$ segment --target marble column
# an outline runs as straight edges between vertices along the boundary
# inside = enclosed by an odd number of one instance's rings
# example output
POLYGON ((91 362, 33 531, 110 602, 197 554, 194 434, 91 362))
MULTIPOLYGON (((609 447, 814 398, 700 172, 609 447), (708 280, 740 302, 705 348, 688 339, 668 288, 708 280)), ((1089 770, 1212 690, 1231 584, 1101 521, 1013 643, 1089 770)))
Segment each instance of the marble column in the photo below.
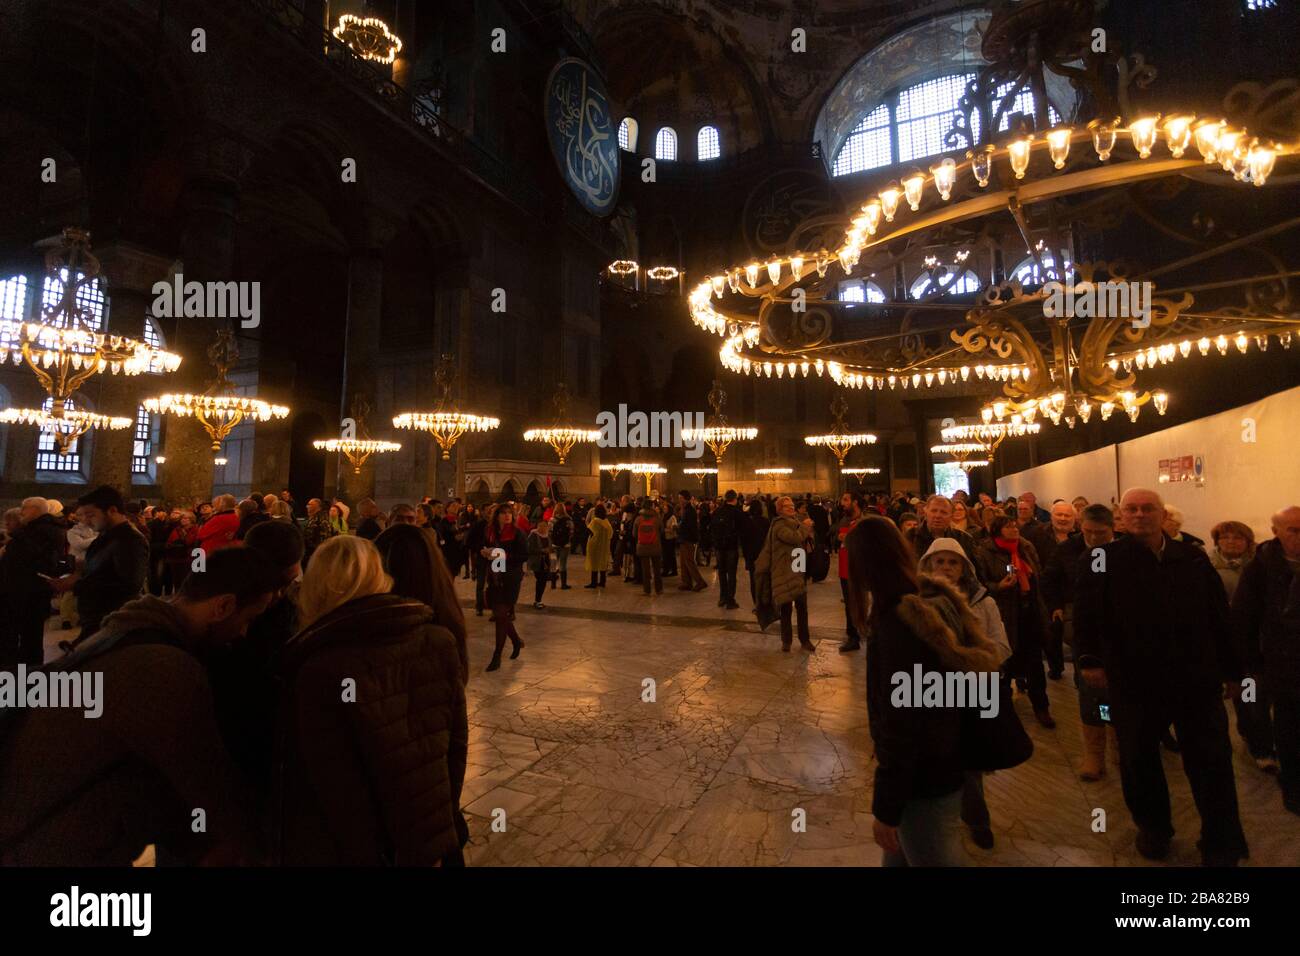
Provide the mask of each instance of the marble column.
MULTIPOLYGON (((360 395, 371 407, 367 425, 373 435, 387 434, 391 427, 391 411, 378 407, 376 370, 379 355, 383 282, 383 262, 380 248, 364 246, 352 251, 348 266, 348 288, 344 372, 339 415, 340 420, 351 416, 353 396, 360 395)), ((338 459, 337 482, 338 494, 353 506, 361 498, 373 496, 375 487, 374 459, 369 460, 358 475, 341 455, 338 459)), ((420 440, 421 434, 413 431, 399 441, 420 440)))
MULTIPOLYGON (((239 191, 236 176, 206 170, 187 181, 184 194, 185 226, 180 245, 181 259, 185 281, 228 281, 239 277, 232 276, 239 191)), ((211 498, 213 479, 211 440, 197 420, 168 415, 164 425, 166 462, 160 469, 160 480, 166 500, 187 503, 211 498)), ((183 355, 183 364, 168 384, 171 391, 200 393, 205 389, 215 374, 206 354, 224 320, 204 318, 178 318, 161 321, 171 349, 183 355)))

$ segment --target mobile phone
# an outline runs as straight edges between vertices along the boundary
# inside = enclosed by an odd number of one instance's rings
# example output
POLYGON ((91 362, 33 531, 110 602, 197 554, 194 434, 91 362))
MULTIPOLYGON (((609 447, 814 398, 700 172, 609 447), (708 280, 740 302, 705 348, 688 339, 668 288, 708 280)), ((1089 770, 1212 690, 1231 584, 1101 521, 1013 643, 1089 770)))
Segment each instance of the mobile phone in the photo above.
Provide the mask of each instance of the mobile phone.
POLYGON ((1099 704, 1098 707, 1100 718, 1107 723, 1111 721, 1109 706, 1108 704, 1099 704))
POLYGON ((1008 563, 1006 566, 1006 570, 1007 574, 1012 574, 1016 573, 1014 564, 1008 563))

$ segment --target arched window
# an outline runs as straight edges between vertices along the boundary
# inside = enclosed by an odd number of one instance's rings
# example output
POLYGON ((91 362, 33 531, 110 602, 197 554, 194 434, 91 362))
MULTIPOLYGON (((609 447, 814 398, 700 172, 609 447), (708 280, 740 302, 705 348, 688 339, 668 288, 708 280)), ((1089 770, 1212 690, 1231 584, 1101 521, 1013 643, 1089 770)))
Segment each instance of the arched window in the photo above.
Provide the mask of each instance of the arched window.
MULTIPOLYGON (((36 461, 36 473, 56 474, 61 476, 80 475, 82 467, 81 445, 82 438, 74 439, 66 454, 60 455, 54 429, 43 428, 39 434, 36 461)), ((47 397, 42 406, 42 411, 49 412, 53 406, 53 397, 47 397)), ((64 410, 73 412, 77 407, 70 398, 64 401, 64 410)))
POLYGON ((159 425, 156 416, 150 414, 143 404, 137 408, 132 457, 132 480, 139 483, 151 483, 155 478, 154 450, 157 444, 159 425))
POLYGON ((704 161, 720 158, 720 140, 718 130, 712 126, 704 126, 699 131, 697 137, 697 160, 704 161))
MULTIPOLYGON (((832 164, 832 175, 838 176, 920 160, 943 153, 967 148, 967 143, 948 144, 944 141, 959 116, 959 102, 974 74, 962 72, 944 75, 893 91, 863 116, 848 136, 832 164)), ((1000 120, 999 130, 1009 130, 1012 116, 1017 113, 1034 116, 1035 102, 1032 91, 1025 89, 1019 92, 1000 120)), ((998 88, 994 109, 1010 94, 1015 83, 1009 82, 998 88)), ((1057 111, 1049 105, 1049 120, 1054 124, 1061 120, 1057 111)), ((979 121, 976 113, 974 131, 979 137, 979 121)))
MULTIPOLYGON (((156 349, 165 349, 165 343, 162 335, 152 317, 146 317, 144 321, 143 336, 144 343, 156 349)), ((150 363, 149 373, 154 374, 162 374, 165 369, 160 359, 156 357, 150 363)))
POLYGON ((1027 257, 1016 266, 1011 275, 1025 287, 1037 286, 1052 280, 1062 282, 1066 281, 1067 276, 1073 272, 1071 260, 1062 256, 1065 275, 1059 274, 1053 256, 1049 253, 1041 253, 1042 265, 1041 269, 1032 256, 1027 257))
MULTIPOLYGON (((14 275, 0 281, 0 321, 20 322, 27 318, 27 303, 28 281, 26 275, 14 275)), ((10 330, 6 327, 0 326, 0 349, 6 349, 14 340, 10 330)))
POLYGON ((635 152, 637 146, 638 136, 637 122, 632 117, 625 117, 620 124, 618 132, 618 140, 620 148, 626 151, 635 152))
POLYGON ((887 298, 883 291, 876 283, 859 279, 840 281, 838 292, 838 297, 840 301, 853 304, 862 303, 886 303, 887 298))
POLYGON ((657 132, 655 143, 655 158, 662 160, 677 160, 677 137, 675 131, 669 127, 664 127, 657 132))
POLYGON ((949 280, 952 274, 958 269, 950 263, 947 267, 949 271, 939 279, 937 287, 932 282, 930 272, 924 272, 914 280, 909 290, 910 298, 918 300, 934 294, 942 287, 944 294, 965 294, 978 292, 982 286, 975 272, 967 269, 958 278, 949 280))
POLYGON ((890 107, 886 104, 882 104, 862 119, 853 130, 836 158, 833 168, 833 175, 839 176, 870 169, 891 165, 893 160, 890 107))
MULTIPOLYGON (((83 311, 83 321, 93 329, 102 331, 105 327, 106 311, 106 301, 99 278, 79 286, 76 296, 76 303, 83 311)), ((62 268, 58 277, 46 275, 44 279, 42 302, 43 309, 51 309, 61 301, 68 278, 68 269, 62 268)), ((61 325, 66 324, 68 316, 60 314, 57 324, 61 325)), ((78 273, 76 281, 80 282, 84 277, 84 273, 78 273)))

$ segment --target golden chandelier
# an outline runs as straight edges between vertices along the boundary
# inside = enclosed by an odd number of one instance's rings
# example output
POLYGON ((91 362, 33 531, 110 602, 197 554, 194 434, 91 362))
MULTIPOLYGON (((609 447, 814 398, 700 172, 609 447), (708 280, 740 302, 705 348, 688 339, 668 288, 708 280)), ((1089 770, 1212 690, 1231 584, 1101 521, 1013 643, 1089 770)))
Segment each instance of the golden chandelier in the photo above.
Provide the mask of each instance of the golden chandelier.
POLYGON ((548 443, 557 454, 559 464, 564 466, 567 457, 577 442, 597 442, 601 436, 600 430, 587 429, 564 423, 567 416, 568 392, 566 384, 558 383, 552 399, 552 404, 555 410, 554 422, 548 427, 527 429, 523 436, 526 441, 542 441, 548 443))
POLYGON ((441 458, 445 461, 450 459, 450 451, 466 432, 484 432, 499 427, 500 419, 461 412, 456 409, 450 395, 455 376, 455 365, 452 356, 444 354, 435 373, 435 386, 440 394, 433 412, 406 412, 393 418, 393 426, 400 429, 417 429, 427 431, 433 435, 441 450, 441 458))
POLYGON ((842 467, 849 452, 859 444, 874 444, 877 440, 877 436, 869 433, 850 433, 844 421, 844 417, 848 410, 848 405, 843 396, 837 394, 830 407, 831 411, 835 418, 835 424, 831 433, 818 435, 805 436, 805 443, 810 446, 828 448, 836 458, 839 466, 842 467))
POLYGON ((238 359, 238 350, 231 329, 220 329, 215 341, 206 352, 217 373, 214 380, 201 395, 170 393, 145 400, 143 404, 149 412, 192 418, 200 422, 211 441, 211 450, 219 453, 223 442, 237 425, 245 421, 266 421, 286 418, 290 411, 289 407, 265 402, 261 399, 235 394, 235 385, 228 380, 228 372, 238 359))
MULTIPOLYGON (((1215 243, 1182 236, 1197 251, 1148 270, 1108 261, 1076 262, 1078 210, 1086 210, 1088 224, 1105 223, 1138 184, 1163 182, 1169 195, 1205 187, 1264 188, 1279 162, 1291 163, 1300 151, 1300 133, 1293 124, 1294 83, 1240 84, 1225 100, 1225 113, 1178 108, 1158 112, 1129 102, 1129 87, 1146 89, 1156 72, 1141 59, 1090 50, 1091 4, 1075 0, 1026 0, 998 7, 983 37, 984 66, 969 83, 944 142, 949 152, 969 145, 962 155, 940 156, 928 170, 910 169, 855 202, 849 216, 811 216, 789 234, 805 247, 718 271, 693 287, 687 296, 693 323, 725 340, 718 357, 729 371, 769 378, 827 376, 843 388, 908 389, 989 384, 999 392, 986 407, 986 421, 1014 414, 1070 425, 1121 410, 1133 421, 1147 404, 1163 414, 1170 397, 1137 381, 1141 370, 1226 346, 1266 348, 1271 337, 1287 348, 1300 323, 1287 283, 1296 268, 1263 244, 1300 223, 1277 206, 1261 208, 1281 221, 1251 230, 1218 229, 1215 243), (907 252, 925 260, 931 281, 905 300, 863 305, 871 325, 862 338, 832 338, 846 305, 838 300, 838 281, 858 270, 893 269, 907 252), (940 264, 935 248, 967 245, 972 234, 1021 240, 1033 266, 985 288, 963 309, 961 284, 968 248, 942 257, 957 263, 955 272, 940 264), (1046 301, 1061 292, 1100 295, 1103 287, 1141 285, 1151 297, 1144 313, 1052 312, 1046 301), (1096 108, 1091 120, 1059 121, 1049 114, 1046 74, 1068 78, 1080 102, 1096 108), (1237 269, 1227 281, 1204 282, 1204 262, 1246 250, 1276 267, 1257 276, 1237 269), (1021 94, 1032 94, 1032 114, 1012 113, 1021 94), (1245 290, 1245 307, 1226 302, 1225 289, 1245 290), (1181 271, 1187 282, 1154 281, 1181 271), (880 319, 901 319, 882 334, 880 319)), ((1000 273, 989 252, 988 273, 1000 273)))
POLYGON ((681 434, 684 441, 702 440, 714 454, 716 463, 720 465, 730 444, 736 441, 747 441, 755 439, 759 430, 755 427, 730 426, 722 409, 725 405, 727 396, 719 381, 715 379, 707 398, 713 413, 702 429, 683 429, 681 434))
POLYGON ((42 309, 41 322, 0 320, 0 350, 0 365, 8 357, 15 365, 26 364, 49 395, 50 410, 11 407, 0 410, 0 422, 34 424, 52 433, 60 456, 68 454, 78 438, 93 428, 120 430, 133 426, 134 418, 96 414, 75 408, 74 398, 85 381, 100 373, 133 376, 153 371, 175 372, 182 357, 131 338, 98 331, 83 300, 83 290, 93 289, 100 273, 100 262, 90 251, 90 233, 77 227, 66 227, 62 232, 60 245, 45 254, 46 285, 57 284, 61 290, 58 300, 42 309))
POLYGON ((353 400, 351 411, 351 429, 356 433, 351 435, 345 434, 338 439, 313 440, 313 448, 331 453, 342 454, 352 466, 355 474, 360 476, 362 467, 372 455, 400 451, 401 444, 388 441, 370 439, 365 423, 369 410, 368 403, 358 394, 353 400))

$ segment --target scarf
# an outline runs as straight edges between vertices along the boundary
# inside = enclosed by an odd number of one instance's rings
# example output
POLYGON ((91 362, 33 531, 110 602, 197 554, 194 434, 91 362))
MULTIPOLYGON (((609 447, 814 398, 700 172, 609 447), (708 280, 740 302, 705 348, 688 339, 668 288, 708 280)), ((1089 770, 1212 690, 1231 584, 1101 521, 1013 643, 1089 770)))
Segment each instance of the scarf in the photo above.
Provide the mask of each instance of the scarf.
POLYGON ((520 530, 516 523, 511 523, 506 525, 502 528, 494 521, 490 528, 487 536, 488 540, 494 543, 512 541, 520 530))
POLYGON ((1011 540, 999 537, 995 541, 998 547, 1010 553, 1011 557, 1018 579, 1020 592, 1025 595, 1030 589, 1030 576, 1032 572, 1028 562, 1024 560, 1019 551, 1019 539, 1011 540))

